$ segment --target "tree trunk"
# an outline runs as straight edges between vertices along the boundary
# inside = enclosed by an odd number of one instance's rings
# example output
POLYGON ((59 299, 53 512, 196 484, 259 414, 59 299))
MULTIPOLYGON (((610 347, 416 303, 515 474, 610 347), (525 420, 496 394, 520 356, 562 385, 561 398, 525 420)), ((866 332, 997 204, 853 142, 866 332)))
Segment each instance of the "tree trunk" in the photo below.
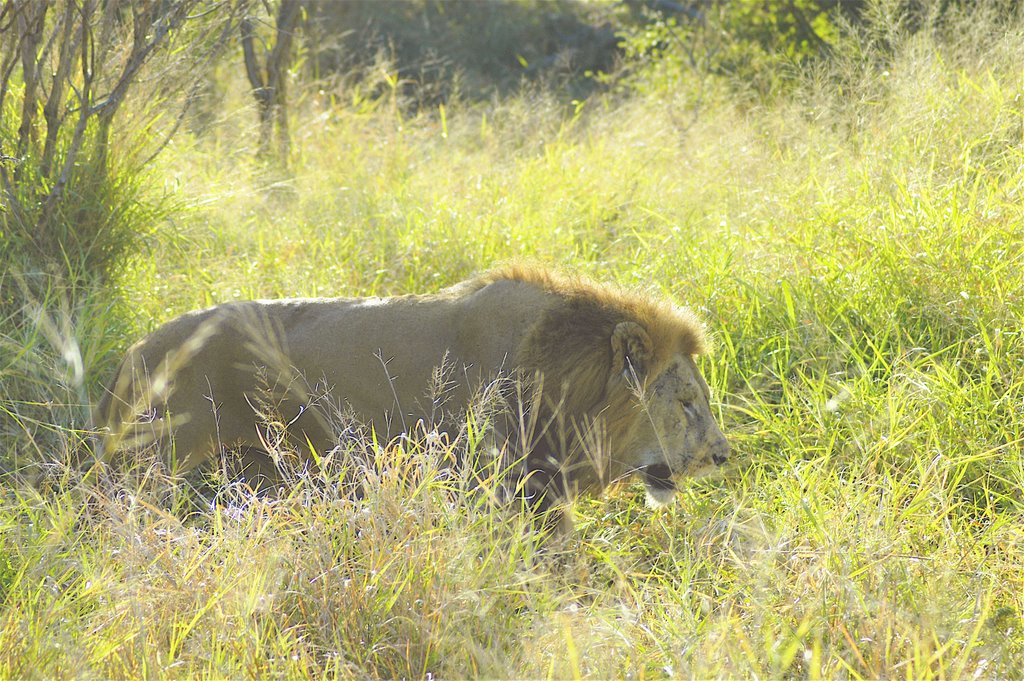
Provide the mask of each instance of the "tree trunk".
POLYGON ((294 35, 301 13, 300 0, 281 0, 276 18, 274 44, 266 59, 265 76, 254 46, 254 29, 252 21, 248 18, 242 21, 240 27, 245 69, 257 106, 260 132, 259 137, 258 156, 265 158, 270 155, 274 142, 276 128, 276 148, 278 160, 286 165, 290 150, 290 140, 287 104, 287 70, 290 63, 294 35))

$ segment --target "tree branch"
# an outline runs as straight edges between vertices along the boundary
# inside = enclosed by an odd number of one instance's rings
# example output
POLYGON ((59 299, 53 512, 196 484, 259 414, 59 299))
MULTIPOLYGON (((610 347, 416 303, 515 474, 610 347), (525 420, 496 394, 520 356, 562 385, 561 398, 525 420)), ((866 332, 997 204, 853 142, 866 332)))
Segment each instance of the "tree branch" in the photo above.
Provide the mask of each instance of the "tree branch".
POLYGON ((44 201, 37 223, 37 232, 44 232, 56 205, 61 198, 77 159, 92 110, 89 104, 95 72, 92 63, 95 51, 90 27, 97 0, 84 0, 79 10, 83 35, 81 42, 81 66, 83 83, 81 90, 75 90, 80 102, 79 115, 60 175, 44 201))
POLYGON ((63 17, 64 34, 58 56, 58 64, 52 75, 52 84, 43 111, 47 129, 42 155, 40 172, 43 177, 49 177, 57 144, 59 130, 63 120, 62 106, 64 102, 65 87, 83 30, 73 23, 73 4, 67 3, 63 17))
MULTIPOLYGON (((17 23, 21 40, 21 57, 24 93, 22 103, 21 122, 19 128, 16 155, 21 158, 27 153, 33 132, 36 109, 36 93, 38 86, 37 57, 36 52, 45 24, 45 17, 48 7, 47 3, 33 4, 36 13, 30 16, 19 14, 17 23)), ((15 182, 17 182, 21 174, 20 166, 15 168, 15 182)))
MULTIPOLYGON (((172 127, 167 133, 161 143, 142 161, 141 165, 145 166, 152 162, 161 151, 167 146, 182 124, 202 85, 202 79, 196 76, 190 86, 189 91, 172 127)), ((229 19, 224 24, 219 36, 213 42, 202 59, 195 64, 195 71, 200 71, 212 61, 214 57, 228 41, 234 29, 233 19, 229 19)), ((204 14, 188 16, 190 20, 206 15, 204 14)), ((209 9, 207 13, 214 11, 209 9)))
POLYGON ((241 41, 245 66, 248 79, 258 101, 265 87, 265 83, 261 73, 255 53, 253 45, 254 28, 250 18, 246 17, 240 23, 241 41))

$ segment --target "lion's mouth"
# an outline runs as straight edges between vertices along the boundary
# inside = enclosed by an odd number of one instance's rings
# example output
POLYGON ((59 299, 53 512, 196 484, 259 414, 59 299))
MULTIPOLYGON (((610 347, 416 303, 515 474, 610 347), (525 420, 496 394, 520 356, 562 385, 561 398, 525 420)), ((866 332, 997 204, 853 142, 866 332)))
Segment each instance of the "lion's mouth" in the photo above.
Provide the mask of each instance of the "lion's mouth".
POLYGON ((671 470, 668 465, 663 463, 649 465, 643 468, 643 474, 645 483, 648 488, 674 492, 676 488, 671 476, 671 470))
POLYGON ((672 479, 672 473, 670 468, 666 463, 647 465, 641 470, 650 503, 656 506, 671 503, 677 490, 676 485, 672 479))

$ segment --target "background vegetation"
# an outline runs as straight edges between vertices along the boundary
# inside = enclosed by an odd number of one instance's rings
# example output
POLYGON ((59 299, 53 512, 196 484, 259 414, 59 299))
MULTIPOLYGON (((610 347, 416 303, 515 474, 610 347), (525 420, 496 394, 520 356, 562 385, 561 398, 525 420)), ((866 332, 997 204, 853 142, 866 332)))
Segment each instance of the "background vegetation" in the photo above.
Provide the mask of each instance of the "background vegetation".
MULTIPOLYGON (((844 14, 825 2, 645 3, 445 3, 306 5, 288 72, 289 146, 266 146, 236 38, 242 17, 252 17, 261 49, 273 49, 275 18, 258 5, 197 5, 134 79, 104 138, 99 119, 87 121, 71 164, 76 119, 87 105, 77 60, 53 110, 67 112, 54 156, 69 168, 67 188, 40 221, 58 176, 41 170, 49 118, 42 110, 19 148, 26 92, 23 51, 6 52, 26 4, 2 2, 0 281, 0 553, 0 677, 667 677, 1009 677, 1024 669, 1024 458, 1024 300, 1024 19, 1011 3, 878 1, 844 14), (541 556, 518 520, 466 496, 437 468, 445 447, 429 439, 383 448, 356 438, 347 445, 385 463, 359 503, 336 494, 337 478, 297 478, 289 499, 262 499, 229 487, 213 500, 166 479, 148 451, 135 469, 86 482, 69 464, 88 435, 89 408, 128 343, 173 315, 210 303, 261 296, 386 294, 434 290, 504 260, 526 258, 635 287, 691 305, 706 319, 716 350, 702 362, 736 458, 723 476, 691 482, 671 510, 648 511, 639 488, 576 504, 577 537, 541 556), (204 67, 180 60, 189 39, 206 45, 204 67), (583 49, 609 33, 619 37, 594 58, 583 49)), ((93 94, 110 92, 147 17, 126 7, 111 30, 127 41, 109 53, 93 94)))

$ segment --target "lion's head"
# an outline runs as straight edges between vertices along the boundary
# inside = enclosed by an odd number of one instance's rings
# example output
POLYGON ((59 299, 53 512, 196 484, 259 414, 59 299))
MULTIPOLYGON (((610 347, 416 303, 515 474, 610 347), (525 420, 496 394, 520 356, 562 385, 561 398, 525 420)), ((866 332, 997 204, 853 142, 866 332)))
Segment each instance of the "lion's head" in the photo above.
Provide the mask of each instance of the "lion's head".
POLYGON ((731 448, 713 417, 709 402, 710 392, 692 357, 678 355, 674 357, 664 371, 647 386, 636 389, 638 408, 642 414, 633 441, 628 447, 646 487, 651 505, 663 505, 672 502, 679 478, 700 476, 726 463, 731 448))
POLYGON ((514 278, 529 281, 554 294, 554 299, 528 333, 518 355, 518 365, 544 377, 547 411, 540 422, 562 423, 537 458, 559 459, 566 492, 595 491, 638 474, 645 484, 651 504, 660 505, 671 501, 682 478, 702 475, 726 463, 731 448, 712 415, 709 389, 693 358, 707 350, 703 327, 690 311, 650 297, 581 280, 517 271, 514 278), (561 386, 554 398, 550 393, 553 386, 561 386), (565 447, 566 440, 575 440, 575 446, 565 447))
MULTIPOLYGON (((618 323, 612 334, 612 371, 609 392, 630 393, 622 407, 623 413, 620 426, 618 453, 624 474, 640 474, 645 485, 649 503, 656 506, 671 503, 677 489, 680 478, 700 476, 727 462, 730 447, 713 416, 710 405, 710 391, 694 360, 695 351, 703 349, 703 338, 699 346, 686 345, 658 361, 655 341, 642 325, 632 320, 618 323)), ((691 320, 688 314, 676 312, 687 328, 691 320)))

